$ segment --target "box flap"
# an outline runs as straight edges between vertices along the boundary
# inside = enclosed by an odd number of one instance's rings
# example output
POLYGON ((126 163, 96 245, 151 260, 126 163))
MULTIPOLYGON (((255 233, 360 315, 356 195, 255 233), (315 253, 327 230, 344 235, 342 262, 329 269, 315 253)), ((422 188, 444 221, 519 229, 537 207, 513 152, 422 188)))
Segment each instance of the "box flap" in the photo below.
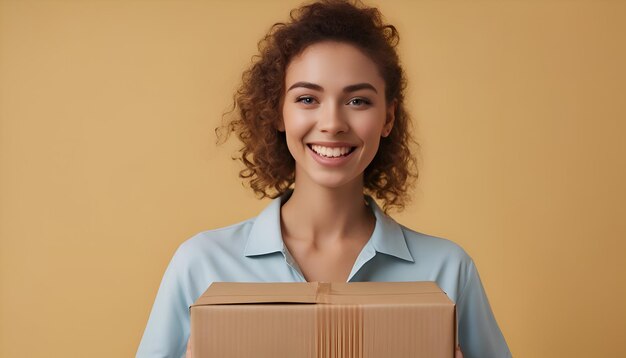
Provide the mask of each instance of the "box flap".
POLYGON ((347 283, 333 282, 261 283, 223 282, 214 282, 192 306, 224 304, 284 303, 325 304, 387 304, 420 303, 452 305, 453 304, 441 290, 435 282, 351 282, 347 283))
POLYGON ((442 290, 438 286, 435 282, 429 281, 422 281, 418 282, 355 282, 343 283, 339 282, 327 283, 322 283, 318 289, 317 303, 342 304, 429 304, 435 305, 440 304, 449 305, 453 304, 442 290))
POLYGON ((305 282, 289 283, 256 283, 234 282, 213 282, 205 292, 192 306, 220 304, 264 303, 316 303, 317 284, 305 282))

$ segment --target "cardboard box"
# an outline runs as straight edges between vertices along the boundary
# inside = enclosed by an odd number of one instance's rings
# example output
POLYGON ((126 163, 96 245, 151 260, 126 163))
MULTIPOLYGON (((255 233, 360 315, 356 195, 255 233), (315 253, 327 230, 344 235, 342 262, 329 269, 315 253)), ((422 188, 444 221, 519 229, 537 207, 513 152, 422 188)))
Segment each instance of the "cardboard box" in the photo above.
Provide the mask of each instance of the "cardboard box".
POLYGON ((456 344, 456 319, 455 306, 434 282, 370 282, 336 283, 305 282, 301 283, 246 283, 216 282, 190 307, 191 313, 192 357, 197 358, 265 357, 280 358, 453 358, 456 344))

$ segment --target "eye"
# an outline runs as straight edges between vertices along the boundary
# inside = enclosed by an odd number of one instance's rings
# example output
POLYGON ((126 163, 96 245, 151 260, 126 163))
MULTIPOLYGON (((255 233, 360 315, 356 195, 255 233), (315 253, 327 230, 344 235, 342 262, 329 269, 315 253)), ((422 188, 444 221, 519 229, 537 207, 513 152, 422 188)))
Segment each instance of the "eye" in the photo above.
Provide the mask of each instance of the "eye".
POLYGON ((310 96, 301 96, 296 99, 297 104, 298 103, 302 103, 306 105, 310 105, 315 104, 316 101, 314 97, 310 96))
POLYGON ((369 99, 361 98, 357 97, 350 100, 347 104, 350 105, 359 107, 369 105, 371 105, 371 101, 367 100, 369 99))

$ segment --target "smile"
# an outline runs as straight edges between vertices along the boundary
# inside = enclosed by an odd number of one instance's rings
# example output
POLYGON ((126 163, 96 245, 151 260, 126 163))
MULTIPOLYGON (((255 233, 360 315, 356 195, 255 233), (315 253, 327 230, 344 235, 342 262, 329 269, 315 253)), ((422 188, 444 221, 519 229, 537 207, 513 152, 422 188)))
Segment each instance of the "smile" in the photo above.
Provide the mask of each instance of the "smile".
POLYGON ((356 147, 342 146, 344 147, 330 147, 313 144, 308 144, 309 148, 317 154, 323 157, 330 158, 335 158, 344 157, 350 154, 356 147))

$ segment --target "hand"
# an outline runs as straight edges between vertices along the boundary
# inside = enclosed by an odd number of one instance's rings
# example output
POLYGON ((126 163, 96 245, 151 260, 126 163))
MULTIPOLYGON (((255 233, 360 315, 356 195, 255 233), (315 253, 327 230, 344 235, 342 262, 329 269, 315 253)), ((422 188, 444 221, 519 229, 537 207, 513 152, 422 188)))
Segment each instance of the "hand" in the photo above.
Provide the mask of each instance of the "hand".
MULTIPOLYGON (((187 348, 185 358, 191 358, 191 334, 190 336, 187 344, 187 348)), ((462 358, 462 356, 460 357, 462 358)))

